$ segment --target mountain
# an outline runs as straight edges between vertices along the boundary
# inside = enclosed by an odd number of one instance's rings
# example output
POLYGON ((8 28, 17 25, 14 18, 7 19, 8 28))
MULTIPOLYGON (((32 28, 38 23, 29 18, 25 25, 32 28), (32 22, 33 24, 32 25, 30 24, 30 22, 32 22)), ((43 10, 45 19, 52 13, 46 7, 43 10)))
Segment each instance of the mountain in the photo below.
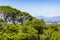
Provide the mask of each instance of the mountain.
POLYGON ((60 16, 48 17, 41 16, 37 16, 37 18, 41 19, 45 19, 43 20, 47 23, 60 23, 60 16))

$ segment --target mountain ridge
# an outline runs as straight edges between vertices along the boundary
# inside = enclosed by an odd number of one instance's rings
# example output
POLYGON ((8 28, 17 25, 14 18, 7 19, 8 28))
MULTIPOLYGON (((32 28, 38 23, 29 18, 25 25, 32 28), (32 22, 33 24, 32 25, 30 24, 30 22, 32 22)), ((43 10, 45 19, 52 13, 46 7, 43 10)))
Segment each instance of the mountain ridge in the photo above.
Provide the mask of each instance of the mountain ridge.
POLYGON ((54 22, 59 23, 60 23, 60 16, 59 16, 47 17, 42 16, 38 16, 35 18, 43 19, 45 22, 50 23, 56 23, 54 22))

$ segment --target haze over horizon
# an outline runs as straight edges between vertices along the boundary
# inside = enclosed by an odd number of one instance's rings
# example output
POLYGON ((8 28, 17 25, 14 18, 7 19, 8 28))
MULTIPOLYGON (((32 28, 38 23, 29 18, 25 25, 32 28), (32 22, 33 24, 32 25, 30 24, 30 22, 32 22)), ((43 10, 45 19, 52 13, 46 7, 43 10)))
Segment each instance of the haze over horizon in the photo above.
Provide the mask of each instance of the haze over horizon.
POLYGON ((19 10, 27 12, 31 14, 31 15, 36 17, 37 16, 43 16, 47 17, 60 16, 60 0, 0 0, 0 6, 11 6, 11 7, 19 9, 19 10))

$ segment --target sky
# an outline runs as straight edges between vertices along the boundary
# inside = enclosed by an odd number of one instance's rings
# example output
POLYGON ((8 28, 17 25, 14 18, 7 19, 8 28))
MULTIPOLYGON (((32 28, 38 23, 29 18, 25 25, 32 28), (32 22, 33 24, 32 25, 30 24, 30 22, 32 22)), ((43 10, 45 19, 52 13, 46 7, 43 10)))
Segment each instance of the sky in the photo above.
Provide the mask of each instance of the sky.
POLYGON ((51 17, 56 16, 60 16, 60 0, 0 0, 0 6, 10 6, 19 10, 22 11, 30 13, 31 15, 36 17, 39 16, 51 17))

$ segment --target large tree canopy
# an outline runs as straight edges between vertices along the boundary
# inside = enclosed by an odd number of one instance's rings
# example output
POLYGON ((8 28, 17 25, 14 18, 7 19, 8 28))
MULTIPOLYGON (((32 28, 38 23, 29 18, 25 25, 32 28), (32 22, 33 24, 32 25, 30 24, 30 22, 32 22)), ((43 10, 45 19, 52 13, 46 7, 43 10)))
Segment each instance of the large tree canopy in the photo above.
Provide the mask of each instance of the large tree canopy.
MULTIPOLYGON (((24 17, 25 20, 30 19, 28 20, 32 20, 33 17, 28 13, 27 12, 23 12, 19 10, 18 10, 15 8, 13 8, 9 6, 0 6, 0 11, 3 13, 4 17, 4 21, 6 22, 9 17, 10 17, 14 24, 16 19, 17 20, 22 22, 24 21, 20 19, 23 19, 24 17), (22 17, 23 15, 23 18, 22 17)), ((1 14, 1 13, 0 12, 0 14, 1 14)))

